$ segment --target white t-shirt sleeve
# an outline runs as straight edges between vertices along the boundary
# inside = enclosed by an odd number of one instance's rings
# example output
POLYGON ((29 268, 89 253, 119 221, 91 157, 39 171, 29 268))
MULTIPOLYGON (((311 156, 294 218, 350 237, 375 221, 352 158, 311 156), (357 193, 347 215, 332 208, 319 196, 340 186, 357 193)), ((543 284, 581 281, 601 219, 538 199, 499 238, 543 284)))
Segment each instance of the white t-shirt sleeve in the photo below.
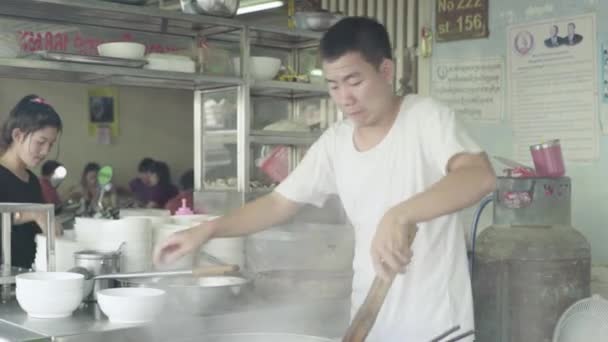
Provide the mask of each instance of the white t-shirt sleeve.
POLYGON ((484 151, 470 136, 459 119, 456 116, 454 112, 446 106, 430 99, 424 116, 421 135, 427 157, 438 167, 440 168, 443 174, 447 173, 448 163, 453 156, 460 153, 479 153, 484 151))
POLYGON ((318 141, 313 144, 297 167, 291 173, 275 190, 277 192, 286 198, 295 202, 311 204, 316 206, 321 207, 329 196, 337 193, 335 181, 335 175, 333 167, 332 147, 335 142, 334 134, 331 127, 327 132, 320 137, 318 141))

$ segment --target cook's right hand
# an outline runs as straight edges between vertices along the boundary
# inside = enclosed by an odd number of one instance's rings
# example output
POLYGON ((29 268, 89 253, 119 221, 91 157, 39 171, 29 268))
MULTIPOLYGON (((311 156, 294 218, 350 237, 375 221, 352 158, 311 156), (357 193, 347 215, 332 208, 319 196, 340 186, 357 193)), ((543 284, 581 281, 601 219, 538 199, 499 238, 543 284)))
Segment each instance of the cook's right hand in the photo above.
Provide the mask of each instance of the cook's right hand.
POLYGON ((166 240, 159 244, 154 254, 154 264, 158 266, 165 264, 170 264, 198 248, 212 238, 213 234, 213 230, 206 225, 202 225, 177 232, 168 237, 166 240))

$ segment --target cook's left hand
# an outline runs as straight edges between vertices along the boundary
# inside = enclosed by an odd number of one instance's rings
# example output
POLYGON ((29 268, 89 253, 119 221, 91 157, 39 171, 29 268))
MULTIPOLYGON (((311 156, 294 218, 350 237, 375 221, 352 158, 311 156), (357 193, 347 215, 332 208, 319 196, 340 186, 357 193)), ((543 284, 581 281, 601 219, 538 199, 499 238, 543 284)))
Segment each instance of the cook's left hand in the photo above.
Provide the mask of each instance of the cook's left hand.
POLYGON ((410 249, 410 240, 413 240, 417 229, 416 225, 409 222, 397 213, 394 209, 390 209, 385 214, 378 225, 371 247, 371 255, 376 274, 385 280, 389 280, 391 275, 405 272, 405 268, 409 263, 413 255, 410 249))

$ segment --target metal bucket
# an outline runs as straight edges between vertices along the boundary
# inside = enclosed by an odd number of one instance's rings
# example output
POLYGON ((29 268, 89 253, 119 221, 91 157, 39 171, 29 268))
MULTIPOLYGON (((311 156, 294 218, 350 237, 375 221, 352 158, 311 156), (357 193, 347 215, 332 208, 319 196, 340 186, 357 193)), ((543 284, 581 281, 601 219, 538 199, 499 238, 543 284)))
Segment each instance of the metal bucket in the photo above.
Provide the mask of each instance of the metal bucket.
MULTIPOLYGON (((85 250, 74 253, 74 258, 75 266, 85 268, 93 276, 116 273, 120 272, 121 255, 120 251, 108 252, 104 252, 93 250, 85 250)), ((97 301, 96 292, 103 289, 118 287, 118 283, 113 279, 101 279, 96 281, 90 280, 85 281, 85 294, 89 294, 85 297, 84 301, 92 302, 97 301)))

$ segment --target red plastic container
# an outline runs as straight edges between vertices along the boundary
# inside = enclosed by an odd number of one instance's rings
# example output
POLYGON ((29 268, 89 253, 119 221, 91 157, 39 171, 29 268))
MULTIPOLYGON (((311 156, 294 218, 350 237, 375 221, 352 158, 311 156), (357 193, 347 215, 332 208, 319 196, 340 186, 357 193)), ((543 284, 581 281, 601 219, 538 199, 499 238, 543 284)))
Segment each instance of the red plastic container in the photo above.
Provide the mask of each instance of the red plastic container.
POLYGON ((530 150, 532 155, 532 158, 536 172, 536 176, 541 177, 557 178, 565 175, 565 167, 563 159, 561 147, 559 139, 555 139, 544 143, 530 146, 530 150))

